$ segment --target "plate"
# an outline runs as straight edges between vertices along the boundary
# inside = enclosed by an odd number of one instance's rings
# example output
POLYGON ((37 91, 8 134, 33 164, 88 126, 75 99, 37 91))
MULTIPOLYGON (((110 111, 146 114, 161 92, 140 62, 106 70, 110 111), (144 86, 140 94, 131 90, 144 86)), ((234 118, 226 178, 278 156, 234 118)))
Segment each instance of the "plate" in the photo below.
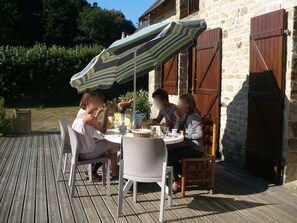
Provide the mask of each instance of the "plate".
POLYGON ((151 132, 151 130, 149 129, 134 129, 130 132, 140 134, 150 134, 151 132))

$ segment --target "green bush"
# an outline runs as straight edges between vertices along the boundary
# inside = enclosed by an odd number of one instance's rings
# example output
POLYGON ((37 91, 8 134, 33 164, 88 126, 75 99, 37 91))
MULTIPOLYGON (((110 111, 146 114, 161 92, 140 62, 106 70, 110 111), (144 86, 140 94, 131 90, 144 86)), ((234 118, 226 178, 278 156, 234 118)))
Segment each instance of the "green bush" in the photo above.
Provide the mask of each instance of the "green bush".
POLYGON ((8 133, 11 132, 12 121, 11 119, 7 117, 5 109, 5 101, 3 97, 0 97, 0 134, 4 133, 8 133))
MULTIPOLYGON (((149 96, 148 91, 142 90, 140 90, 136 92, 136 110, 140 111, 141 112, 144 119, 149 119, 151 111, 151 105, 149 102, 149 96)), ((133 99, 133 91, 131 92, 127 92, 127 93, 120 96, 120 98, 127 100, 133 99)))
POLYGON ((98 45, 86 46, 80 45, 70 48, 68 48, 57 46, 48 47, 42 44, 37 44, 30 48, 19 46, 14 47, 10 46, 0 46, 0 81, 0 95, 5 97, 7 105, 18 105, 26 100, 28 105, 37 105, 44 104, 48 105, 52 104, 59 105, 66 105, 77 101, 80 96, 78 95, 76 90, 70 86, 69 82, 72 75, 82 70, 89 62, 92 58, 101 52, 102 47, 98 45))

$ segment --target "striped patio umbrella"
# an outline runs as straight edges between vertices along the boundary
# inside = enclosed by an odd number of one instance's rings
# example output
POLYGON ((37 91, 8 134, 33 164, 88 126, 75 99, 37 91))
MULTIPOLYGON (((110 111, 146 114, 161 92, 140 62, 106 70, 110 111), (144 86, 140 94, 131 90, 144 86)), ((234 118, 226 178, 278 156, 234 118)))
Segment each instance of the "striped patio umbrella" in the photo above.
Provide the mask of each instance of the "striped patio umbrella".
MULTIPOLYGON (((206 24, 204 20, 179 20, 181 21, 166 22, 152 25, 139 31, 132 35, 113 43, 108 49, 104 50, 97 56, 80 72, 74 75, 71 79, 71 86, 82 92, 88 89, 95 89, 99 88, 103 89, 110 88, 114 82, 123 83, 133 79, 136 81, 136 77, 143 75, 154 69, 155 65, 164 63, 183 50, 193 45, 199 34, 201 34, 206 28, 206 24)), ((134 81, 134 90, 136 86, 134 81)))

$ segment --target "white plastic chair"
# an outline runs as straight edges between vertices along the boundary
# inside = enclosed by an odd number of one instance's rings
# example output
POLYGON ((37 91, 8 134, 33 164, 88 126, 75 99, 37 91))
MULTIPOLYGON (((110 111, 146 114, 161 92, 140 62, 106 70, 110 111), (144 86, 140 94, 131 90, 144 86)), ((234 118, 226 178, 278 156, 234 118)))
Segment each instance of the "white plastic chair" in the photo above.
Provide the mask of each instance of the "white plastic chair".
POLYGON ((70 123, 67 119, 63 118, 62 118, 58 120, 60 128, 61 134, 61 142, 59 155, 58 166, 56 176, 56 180, 57 182, 60 180, 60 176, 62 161, 64 155, 64 163, 63 170, 63 174, 65 174, 67 161, 67 155, 71 153, 71 149, 69 136, 67 127, 70 123))
POLYGON ((74 191, 76 176, 76 170, 77 166, 82 165, 89 164, 88 167, 89 180, 92 181, 92 169, 91 164, 100 162, 102 163, 103 173, 102 182, 103 180, 103 185, 106 186, 107 184, 107 195, 110 195, 110 167, 108 158, 104 155, 100 156, 99 158, 84 160, 79 160, 78 157, 78 153, 80 146, 81 148, 80 139, 80 133, 79 133, 72 129, 72 128, 69 124, 68 126, 68 130, 69 134, 72 153, 71 166, 69 182, 70 190, 70 194, 72 198, 73 196, 74 191))
POLYGON ((172 191, 171 184, 172 186, 173 171, 172 167, 167 167, 167 149, 163 139, 134 138, 130 137, 123 137, 123 142, 122 146, 123 158, 120 162, 119 185, 118 208, 118 217, 122 216, 122 206, 123 200, 133 183, 133 201, 136 202, 137 197, 137 182, 142 182, 149 183, 156 182, 161 188, 161 195, 160 208, 159 221, 163 223, 165 192, 168 194, 168 206, 171 206, 172 202, 172 191), (124 187, 123 183, 123 178, 128 179, 124 187), (166 178, 168 175, 168 188, 166 185, 166 178))

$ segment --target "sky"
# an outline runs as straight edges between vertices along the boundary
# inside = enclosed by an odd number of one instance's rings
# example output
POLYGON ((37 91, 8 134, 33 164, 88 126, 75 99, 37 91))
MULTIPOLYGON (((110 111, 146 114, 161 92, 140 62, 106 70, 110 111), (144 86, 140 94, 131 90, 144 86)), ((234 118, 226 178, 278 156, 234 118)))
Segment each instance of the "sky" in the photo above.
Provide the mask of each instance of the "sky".
POLYGON ((126 19, 131 20, 137 27, 138 19, 156 0, 88 0, 88 1, 91 5, 93 2, 97 2, 99 7, 109 9, 114 9, 122 11, 126 18, 126 19))

